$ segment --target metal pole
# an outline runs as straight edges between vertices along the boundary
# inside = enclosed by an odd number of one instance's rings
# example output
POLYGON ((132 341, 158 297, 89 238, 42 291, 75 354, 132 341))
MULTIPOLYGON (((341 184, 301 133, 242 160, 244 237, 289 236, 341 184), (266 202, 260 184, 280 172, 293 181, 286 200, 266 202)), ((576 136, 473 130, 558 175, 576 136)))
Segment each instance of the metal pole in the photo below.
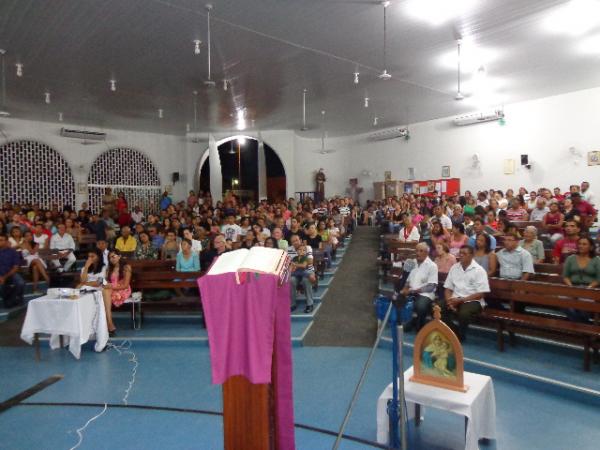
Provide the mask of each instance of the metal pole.
POLYGON ((397 327, 399 338, 398 356, 399 368, 399 390, 400 412, 401 443, 402 450, 407 450, 406 421, 406 408, 404 384, 403 354, 403 348, 404 334, 403 325, 401 324, 397 327))
POLYGON ((397 321, 397 314, 392 313, 390 321, 390 325, 392 337, 392 386, 393 390, 392 395, 392 399, 387 402, 387 409, 389 424, 389 447, 393 449, 399 449, 400 444, 399 441, 398 420, 399 399, 399 393, 398 380, 400 376, 399 371, 399 345, 397 321))
POLYGON ((337 437, 332 448, 333 450, 337 450, 341 442, 344 430, 347 425, 361 389, 375 352, 379 344, 392 310, 394 307, 391 301, 380 328, 374 344, 366 361, 358 383, 355 389, 354 393, 340 429, 339 429, 337 437))

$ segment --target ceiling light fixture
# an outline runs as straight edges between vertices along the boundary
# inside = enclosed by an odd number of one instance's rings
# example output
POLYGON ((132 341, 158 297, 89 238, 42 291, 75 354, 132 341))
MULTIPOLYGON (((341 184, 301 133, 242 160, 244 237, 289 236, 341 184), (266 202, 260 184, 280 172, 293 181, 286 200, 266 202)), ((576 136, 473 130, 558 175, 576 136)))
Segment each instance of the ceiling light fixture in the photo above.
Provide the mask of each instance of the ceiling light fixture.
POLYGON ((109 79, 110 86, 110 90, 113 92, 117 91, 116 90, 116 81, 115 79, 111 79, 110 81, 109 79))
POLYGON ((546 18, 543 25, 546 30, 553 33, 561 33, 575 36, 584 34, 600 24, 600 2, 596 0, 572 0, 556 9, 546 18))
POLYGON ((21 63, 16 63, 16 73, 17 77, 22 77, 23 75, 23 64, 21 63))
POLYGON ((245 113, 246 114, 245 108, 238 108, 236 112, 236 116, 237 120, 236 128, 239 130, 244 130, 246 127, 245 113))
POLYGON ((226 79, 224 79, 223 82, 223 90, 226 91, 228 90, 228 83, 226 79))
POLYGON ((1 94, 0 113, 0 117, 6 117, 11 115, 6 108, 6 88, 5 59, 5 55, 6 51, 4 49, 0 49, 1 71, 2 80, 1 81, 1 94))
POLYGON ((434 26, 438 26, 454 18, 462 16, 477 4, 479 0, 455 0, 451 1, 445 0, 408 0, 404 5, 406 13, 416 19, 427 22, 434 26))
POLYGON ((359 84, 359 73, 360 72, 356 71, 354 73, 354 84, 359 84))
POLYGON ((59 122, 62 122, 63 120, 63 113, 61 112, 58 113, 58 118, 59 122))
POLYGON ((374 117, 373 122, 373 126, 377 126, 378 124, 378 117, 374 117))
MULTIPOLYGON (((468 38, 460 38, 460 53, 459 60, 461 73, 471 73, 475 71, 482 65, 487 65, 498 58, 499 51, 493 49, 478 47, 473 40, 468 38)), ((441 56, 439 60, 440 65, 448 69, 455 70, 457 66, 457 50, 451 50, 441 56)))
POLYGON ((202 41, 197 39, 193 41, 194 45, 194 54, 196 55, 200 55, 201 51, 200 44, 201 46, 202 41))
POLYGON ((380 3, 383 7, 383 64, 384 70, 379 76, 380 79, 384 81, 388 80, 392 77, 387 71, 387 25, 386 14, 387 8, 390 4, 390 1, 384 1, 380 3))
POLYGON ((161 119, 164 117, 164 113, 163 109, 160 109, 159 107, 158 112, 158 118, 161 119))
POLYGON ((213 5, 211 4, 206 4, 205 7, 207 11, 207 47, 208 69, 208 74, 207 79, 204 83, 207 87, 211 88, 215 86, 215 82, 211 78, 211 38, 210 19, 210 15, 213 5))
POLYGON ((243 136, 239 136, 238 138, 237 136, 237 141, 240 146, 241 146, 245 145, 246 141, 246 138, 243 136))
POLYGON ((303 89, 302 96, 302 122, 301 131, 305 131, 309 128, 307 128, 306 115, 306 99, 307 89, 303 89))
POLYGON ((50 104, 51 102, 51 96, 50 92, 45 92, 44 95, 44 99, 46 104, 50 104))
POLYGON ((369 106, 369 97, 365 96, 364 101, 364 108, 368 108, 369 106))
POLYGON ((457 91, 455 96, 455 100, 459 101, 464 99, 464 96, 461 91, 461 49, 462 39, 457 39, 457 91))

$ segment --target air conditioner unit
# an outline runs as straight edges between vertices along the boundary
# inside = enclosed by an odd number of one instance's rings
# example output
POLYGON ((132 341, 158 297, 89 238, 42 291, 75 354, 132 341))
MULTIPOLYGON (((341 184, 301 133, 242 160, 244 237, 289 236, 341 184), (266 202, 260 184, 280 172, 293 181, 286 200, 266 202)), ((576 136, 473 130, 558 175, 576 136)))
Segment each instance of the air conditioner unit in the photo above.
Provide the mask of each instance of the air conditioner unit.
POLYGON ((403 127, 396 127, 387 129, 375 132, 369 135, 368 139, 374 141, 378 141, 398 138, 407 137, 409 133, 407 128, 403 127))
POLYGON ((60 135, 64 137, 81 139, 86 140, 96 140, 98 141, 106 139, 106 133, 101 132, 81 130, 69 129, 63 127, 60 131, 60 135))
POLYGON ((480 112, 468 115, 461 116, 454 118, 453 123, 457 126, 462 126, 480 123, 492 121, 499 120, 504 118, 504 112, 500 110, 488 112, 480 112))

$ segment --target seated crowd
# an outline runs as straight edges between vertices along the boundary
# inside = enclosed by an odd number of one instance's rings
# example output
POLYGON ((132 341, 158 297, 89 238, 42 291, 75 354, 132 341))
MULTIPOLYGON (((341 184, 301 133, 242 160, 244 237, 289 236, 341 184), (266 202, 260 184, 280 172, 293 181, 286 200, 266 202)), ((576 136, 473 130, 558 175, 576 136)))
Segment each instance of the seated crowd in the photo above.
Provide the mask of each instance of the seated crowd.
POLYGON ((242 204, 232 195, 214 204, 209 194, 190 192, 188 200, 174 203, 165 191, 155 212, 144 213, 137 205, 130 214, 128 203, 122 192, 115 199, 108 188, 100 212, 91 212, 85 202, 77 212, 66 206, 61 212, 57 205, 45 210, 38 205, 23 205, 6 202, 0 212, 0 289, 6 308, 23 302, 24 275, 31 271, 34 292, 41 277, 49 283, 54 273, 58 278, 68 276, 78 257, 86 260, 79 276, 79 286, 103 287, 109 331, 114 331, 110 305, 118 307, 130 296, 134 262, 142 260, 173 260, 177 272, 193 272, 206 271, 217 256, 233 249, 261 246, 285 249, 292 260, 292 311, 296 308, 297 286, 302 286, 306 299, 306 313, 313 310, 313 292, 318 286, 313 257, 318 251, 325 265, 331 265, 341 237, 351 231, 360 210, 349 197, 314 203, 309 197, 302 204, 292 199, 276 203, 262 202, 242 204), (92 245, 84 250, 84 243, 92 245))
MULTIPOLYGON (((596 255, 600 245, 600 235, 593 239, 590 229, 598 217, 594 205, 595 199, 589 188, 589 183, 585 182, 580 186, 574 185, 564 194, 558 187, 552 191, 544 188, 529 192, 523 187, 515 197, 513 190, 480 192, 474 197, 468 190, 461 196, 403 194, 401 198, 393 197, 381 202, 370 202, 363 211, 362 220, 376 222, 391 233, 394 241, 402 243, 415 243, 416 268, 406 264, 403 273, 396 283, 396 297, 399 306, 404 306, 411 298, 416 317, 414 324, 418 330, 425 324, 436 295, 441 303, 443 320, 464 340, 468 326, 487 304, 502 310, 502 302, 484 297, 490 292, 489 277, 513 280, 535 280, 535 264, 547 263, 556 265, 562 269, 560 281, 569 286, 596 288, 600 285, 600 258, 596 255)), ((566 309, 565 314, 571 320, 589 324, 592 315, 578 310, 566 309)), ((525 312, 523 303, 515 305, 515 312, 525 312)))

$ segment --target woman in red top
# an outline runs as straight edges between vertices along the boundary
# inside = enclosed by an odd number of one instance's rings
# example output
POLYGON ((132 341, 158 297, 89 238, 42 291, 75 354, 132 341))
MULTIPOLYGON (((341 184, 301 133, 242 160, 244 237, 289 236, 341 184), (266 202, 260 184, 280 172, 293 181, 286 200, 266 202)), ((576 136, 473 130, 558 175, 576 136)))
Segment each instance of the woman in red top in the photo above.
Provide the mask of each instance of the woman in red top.
POLYGON ((116 209, 118 214, 121 214, 124 210, 128 208, 128 203, 126 199, 125 200, 125 195, 122 191, 118 193, 118 196, 115 203, 116 209))
POLYGON ((550 211, 544 216, 543 221, 544 227, 550 236, 551 241, 553 244, 562 238, 563 236, 564 216, 559 209, 559 206, 557 202, 552 202, 554 203, 550 203, 550 211))

